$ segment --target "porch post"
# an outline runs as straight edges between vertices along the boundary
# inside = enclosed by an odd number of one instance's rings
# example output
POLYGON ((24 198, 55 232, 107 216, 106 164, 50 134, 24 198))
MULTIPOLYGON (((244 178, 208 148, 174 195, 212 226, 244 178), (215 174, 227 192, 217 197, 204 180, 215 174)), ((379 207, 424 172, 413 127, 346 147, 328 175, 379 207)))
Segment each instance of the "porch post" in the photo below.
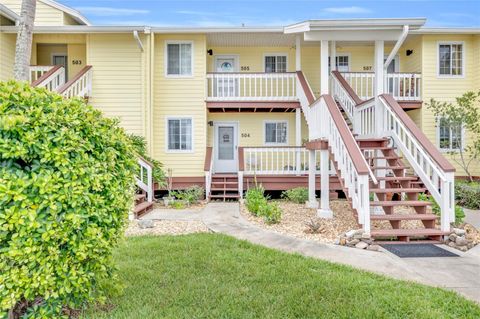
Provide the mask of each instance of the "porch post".
POLYGON ((331 41, 330 56, 330 68, 332 71, 336 71, 337 70, 336 61, 336 41, 331 41))
POLYGON ((328 40, 323 40, 321 41, 320 72, 320 93, 321 95, 325 94, 329 94, 329 78, 328 65, 329 47, 328 40))
MULTIPOLYGON (((383 137, 385 133, 384 130, 384 120, 383 116, 384 110, 382 102, 380 100, 379 96, 384 93, 385 78, 384 59, 384 40, 376 40, 375 43, 375 53, 374 58, 375 78, 374 86, 375 108, 375 117, 376 127, 375 132, 376 137, 383 137)), ((379 158, 375 161, 375 165, 381 167, 386 167, 386 159, 379 158)), ((382 169, 377 169, 375 175, 378 177, 382 177, 386 176, 386 170, 382 169)), ((383 157, 383 152, 379 150, 375 152, 377 157, 383 157)), ((379 187, 385 188, 385 181, 380 181, 379 187)))
POLYGON ((328 149, 320 149, 321 164, 320 162, 321 168, 321 193, 320 208, 317 212, 317 216, 323 218, 333 218, 333 213, 329 206, 329 192, 330 194, 329 185, 329 153, 328 149))
POLYGON ((302 146, 301 125, 301 109, 297 108, 295 112, 295 146, 297 147, 296 156, 296 174, 300 176, 301 166, 301 154, 300 147, 302 146))
POLYGON ((307 203, 307 207, 310 208, 318 208, 318 202, 317 202, 315 194, 316 186, 315 180, 316 166, 315 150, 309 150, 309 169, 308 182, 309 198, 307 203))
POLYGON ((296 38, 296 71, 301 71, 301 40, 300 35, 297 35, 296 38))

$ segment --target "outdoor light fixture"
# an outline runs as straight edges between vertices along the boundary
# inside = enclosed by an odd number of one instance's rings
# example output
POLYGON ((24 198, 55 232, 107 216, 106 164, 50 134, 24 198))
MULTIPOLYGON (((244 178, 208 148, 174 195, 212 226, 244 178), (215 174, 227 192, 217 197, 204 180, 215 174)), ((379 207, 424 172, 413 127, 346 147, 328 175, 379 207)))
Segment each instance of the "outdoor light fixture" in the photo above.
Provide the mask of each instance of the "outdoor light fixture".
POLYGON ((208 121, 208 125, 211 126, 213 126, 213 121, 208 121))
POLYGON ((208 55, 211 55, 209 56, 213 55, 213 50, 212 49, 208 49, 207 51, 208 55))
POLYGON ((413 54, 414 51, 410 49, 407 49, 406 52, 406 56, 411 56, 409 55, 413 54))

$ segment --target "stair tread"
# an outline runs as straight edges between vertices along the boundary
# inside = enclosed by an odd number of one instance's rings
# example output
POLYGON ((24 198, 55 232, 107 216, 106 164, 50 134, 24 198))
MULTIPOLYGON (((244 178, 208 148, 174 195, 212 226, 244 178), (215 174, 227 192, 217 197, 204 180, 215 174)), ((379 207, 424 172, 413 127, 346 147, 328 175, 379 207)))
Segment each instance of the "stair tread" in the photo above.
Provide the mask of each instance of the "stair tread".
POLYGON ((388 141, 389 139, 385 137, 383 138, 356 138, 356 141, 365 142, 381 142, 388 141))
POLYGON ((386 214, 384 215, 371 215, 371 220, 389 220, 393 221, 408 220, 434 220, 438 219, 438 216, 434 214, 403 214, 405 215, 399 214, 386 214))
POLYGON ((212 198, 238 198, 241 197, 237 194, 210 194, 209 197, 212 198))
POLYGON ((231 192, 238 191, 238 188, 211 188, 211 191, 224 191, 229 192, 229 191, 231 192))
POLYGON ((212 178, 217 178, 215 177, 222 178, 229 177, 233 177, 237 178, 238 176, 237 174, 233 174, 223 173, 221 174, 214 174, 213 173, 212 178))
POLYGON ((400 177, 394 176, 388 176, 384 177, 376 177, 377 180, 392 181, 397 181, 395 180, 402 181, 414 181, 418 180, 418 177, 410 176, 398 176, 400 177))
POLYGON ((421 193, 426 191, 426 189, 424 188, 382 188, 384 189, 378 188, 371 188, 370 191, 374 193, 401 193, 399 192, 408 193, 417 193, 415 192, 421 193))
POLYGON ((389 229, 371 230, 371 235, 375 237, 376 236, 416 236, 441 235, 445 235, 446 233, 438 229, 418 228, 420 229, 389 229))
POLYGON ((149 208, 153 206, 153 202, 143 202, 135 206, 133 211, 134 213, 138 213, 149 208))
POLYGON ((360 149, 369 150, 367 149, 384 150, 395 150, 395 147, 376 146, 369 146, 359 145, 360 149))
POLYGON ((222 181, 212 181, 211 184, 222 184, 229 185, 238 184, 238 182, 222 181))
POLYGON ((390 160, 398 160, 402 159, 402 157, 396 156, 374 156, 372 157, 365 157, 366 160, 383 159, 390 160))
POLYGON ((371 166, 372 169, 407 169, 408 167, 400 165, 395 165, 397 166, 393 165, 395 166, 371 166))
POLYGON ((430 202, 426 201, 408 201, 402 200, 404 201, 371 201, 370 204, 372 206, 430 206, 431 204, 430 202))

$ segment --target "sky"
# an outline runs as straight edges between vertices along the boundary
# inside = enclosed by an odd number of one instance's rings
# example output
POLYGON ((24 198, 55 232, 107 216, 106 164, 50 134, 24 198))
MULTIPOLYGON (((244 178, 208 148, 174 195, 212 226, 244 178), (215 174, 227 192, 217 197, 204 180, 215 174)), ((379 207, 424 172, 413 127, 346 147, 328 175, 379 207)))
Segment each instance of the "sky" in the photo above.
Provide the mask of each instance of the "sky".
POLYGON ((334 1, 312 0, 278 0, 274 1, 266 0, 198 0, 182 1, 152 0, 60 0, 59 2, 81 11, 93 24, 100 25, 198 26, 202 27, 209 26, 283 26, 310 19, 372 18, 415 17, 427 17, 427 26, 436 27, 480 27, 480 0, 374 0, 348 1, 340 0, 334 1))

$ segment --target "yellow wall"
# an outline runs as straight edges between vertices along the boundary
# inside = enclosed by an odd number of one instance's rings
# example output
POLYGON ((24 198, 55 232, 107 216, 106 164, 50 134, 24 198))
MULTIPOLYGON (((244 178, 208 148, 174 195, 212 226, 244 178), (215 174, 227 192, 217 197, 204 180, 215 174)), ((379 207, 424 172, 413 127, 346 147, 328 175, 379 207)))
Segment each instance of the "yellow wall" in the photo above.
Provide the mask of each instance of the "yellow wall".
POLYGON ((145 134, 144 115, 144 69, 143 56, 135 40, 131 34, 89 34, 87 40, 87 64, 92 65, 93 75, 91 104, 102 111, 106 116, 119 118, 122 125, 128 132, 143 136, 145 134))
POLYGON ((16 36, 13 34, 0 33, 0 81, 4 81, 13 78, 13 66, 15 58, 15 46, 16 36))
MULTIPOLYGON (((43 26, 54 25, 64 25, 64 15, 63 11, 54 8, 40 1, 37 1, 36 8, 35 25, 43 26)), ((2 0, 1 3, 6 6, 13 11, 18 14, 20 14, 21 8, 21 0, 2 0)))
POLYGON ((154 85, 153 92, 154 96, 153 115, 153 156, 164 163, 165 167, 173 169, 173 176, 203 176, 203 169, 206 147, 206 134, 207 118, 205 98, 206 73, 207 69, 206 46, 206 39, 205 35, 181 34, 167 35, 158 33, 155 37, 154 68, 154 85), (165 44, 167 40, 193 41, 193 53, 194 65, 192 77, 179 78, 165 77, 165 44), (167 116, 189 116, 193 118, 194 135, 193 140, 193 152, 187 153, 170 153, 166 151, 166 120, 167 116))

